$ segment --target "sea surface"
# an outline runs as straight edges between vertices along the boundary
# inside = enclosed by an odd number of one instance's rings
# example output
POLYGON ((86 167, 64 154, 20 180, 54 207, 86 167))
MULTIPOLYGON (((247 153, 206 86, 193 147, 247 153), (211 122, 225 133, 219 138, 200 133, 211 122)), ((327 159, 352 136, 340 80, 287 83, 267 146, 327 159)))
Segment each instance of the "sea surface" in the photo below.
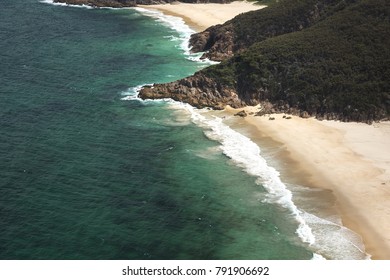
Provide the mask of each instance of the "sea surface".
POLYGON ((1 0, 0 5, 0 259, 266 259, 367 259, 358 236, 342 226, 337 216, 325 214, 333 200, 321 200, 322 191, 290 184, 281 180, 269 149, 264 150, 208 112, 169 100, 143 101, 137 98, 137 91, 142 85, 176 80, 189 75, 213 63, 199 60, 200 54, 189 54, 188 39, 192 31, 181 19, 142 9, 96 9, 53 4, 48 0, 1 0))

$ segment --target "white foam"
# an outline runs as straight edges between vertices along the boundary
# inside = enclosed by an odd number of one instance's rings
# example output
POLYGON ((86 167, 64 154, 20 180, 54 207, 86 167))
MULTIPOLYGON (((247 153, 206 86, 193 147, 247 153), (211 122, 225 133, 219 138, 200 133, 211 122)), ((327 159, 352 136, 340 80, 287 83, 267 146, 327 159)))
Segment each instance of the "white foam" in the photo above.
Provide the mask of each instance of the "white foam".
POLYGON ((166 39, 169 39, 171 41, 177 41, 181 40, 177 37, 172 35, 168 35, 163 37, 166 39))
POLYGON ((96 7, 88 5, 83 4, 81 5, 70 4, 59 2, 55 2, 52 0, 42 0, 39 2, 57 6, 61 6, 78 8, 93 9, 108 9, 112 10, 127 9, 132 9, 129 7, 118 8, 110 7, 96 7))
POLYGON ((155 19, 160 23, 177 32, 178 34, 177 36, 171 35, 166 37, 171 41, 178 41, 179 43, 178 47, 183 50, 185 55, 187 59, 196 62, 200 62, 207 65, 216 64, 220 62, 215 62, 208 59, 201 59, 202 53, 191 53, 191 48, 189 45, 189 40, 191 35, 196 32, 186 24, 182 18, 165 14, 159 11, 136 7, 135 10, 147 16, 151 17, 155 19))
POLYGON ((155 99, 142 99, 137 95, 139 95, 139 91, 145 86, 153 86, 153 84, 143 84, 133 87, 131 87, 125 91, 120 94, 124 97, 122 97, 121 100, 133 101, 135 100, 145 104, 151 103, 158 104, 164 103, 165 104, 171 104, 175 103, 175 101, 169 98, 155 99))
POLYGON ((184 50, 186 54, 189 54, 190 50, 188 43, 191 34, 196 33, 189 26, 185 24, 184 20, 182 18, 168 15, 166 15, 159 11, 152 10, 136 7, 135 10, 147 16, 151 17, 155 19, 160 23, 168 27, 173 30, 174 30, 178 33, 178 37, 173 35, 165 36, 172 41, 180 41, 180 47, 184 50))
POLYGON ((316 253, 332 259, 342 260, 365 259, 370 259, 370 256, 365 251, 364 245, 360 236, 354 232, 345 227, 340 223, 335 223, 330 220, 321 218, 306 212, 303 212, 302 216, 311 228, 313 233, 316 237, 316 242, 312 246, 316 253))
MULTIPOLYGON (((268 191, 267 202, 276 203, 290 210, 294 217, 298 223, 297 233, 303 242, 309 243, 316 253, 313 253, 313 260, 324 260, 324 255, 337 259, 358 259, 371 258, 365 253, 360 237, 355 233, 337 223, 317 217, 301 210, 295 205, 292 199, 292 193, 280 179, 279 172, 269 165, 260 153, 260 148, 248 138, 225 125, 220 118, 216 118, 208 119, 200 114, 192 107, 188 105, 168 99, 154 100, 143 100, 138 97, 139 92, 143 86, 152 84, 145 84, 132 87, 122 93, 123 96, 122 100, 138 100, 144 102, 165 102, 179 106, 188 110, 191 114, 191 118, 194 123, 204 128, 206 136, 221 143, 221 151, 249 174, 258 178, 257 182, 263 186, 268 191)), ((173 35, 167 36, 167 39, 180 42, 180 46, 189 60, 211 64, 217 63, 207 60, 200 60, 202 53, 195 54, 191 54, 188 44, 190 37, 195 31, 185 24, 184 20, 178 17, 169 16, 157 11, 153 11, 141 8, 134 9, 145 15, 150 16, 172 29, 178 32, 179 38, 173 35)), ((84 5, 69 5, 65 3, 54 3, 53 0, 42 0, 39 2, 60 6, 68 6, 82 8, 92 9, 92 7, 84 5)), ((175 125, 181 124, 186 122, 181 119, 175 125)), ((203 157, 203 153, 199 155, 203 157)))
POLYGON ((227 156, 237 165, 244 169, 247 173, 257 178, 257 183, 262 185, 268 191, 266 202, 279 204, 290 211, 295 219, 298 223, 297 234, 303 242, 308 243, 313 253, 313 260, 337 259, 341 260, 364 259, 368 259, 371 257, 365 253, 365 249, 360 236, 342 225, 340 220, 333 217, 329 219, 324 219, 304 211, 296 206, 293 200, 293 194, 281 180, 279 172, 268 164, 266 160, 261 156, 261 151, 258 145, 245 136, 235 131, 223 123, 223 119, 216 117, 207 117, 202 114, 206 109, 200 110, 196 109, 189 105, 171 100, 168 103, 175 104, 176 109, 180 107, 190 112, 192 121, 197 125, 203 128, 207 137, 221 143, 220 150, 227 156))
POLYGON ((190 112, 186 111, 183 112, 183 109, 180 107, 174 106, 177 105, 173 102, 167 101, 163 101, 168 104, 171 106, 169 106, 171 114, 169 114, 169 116, 159 118, 157 123, 160 123, 165 126, 187 126, 191 124, 190 112))
MULTIPOLYGON (((340 218, 331 216, 329 219, 324 219, 304 211, 298 208, 293 201, 293 194, 281 180, 279 172, 268 164, 266 160, 261 156, 261 151, 258 145, 245 136, 235 131, 223 123, 223 119, 216 117, 211 118, 201 115, 208 109, 196 109, 189 105, 169 99, 164 99, 159 102, 164 102, 169 104, 171 109, 183 109, 190 113, 189 118, 197 125, 203 128, 207 137, 222 144, 216 151, 221 151, 233 161, 237 165, 244 169, 247 173, 257 178, 256 182, 264 187, 267 191, 266 202, 279 204, 290 211, 298 224, 296 232, 299 237, 303 242, 308 243, 313 253, 313 260, 337 259, 338 260, 369 259, 360 236, 342 225, 340 218)), ((141 86, 131 88, 130 92, 136 93, 141 86)), ((208 160, 214 159, 211 157, 205 157, 203 152, 199 156, 208 160)), ((146 100, 145 102, 157 102, 154 100, 146 100)))
POLYGON ((290 210, 292 214, 298 223, 298 229, 295 231, 304 243, 314 244, 315 238, 306 222, 301 215, 302 213, 292 201, 292 194, 281 181, 278 172, 273 168, 269 166, 265 160, 260 154, 260 150, 258 146, 247 137, 235 131, 223 123, 221 118, 207 118, 200 114, 191 106, 183 105, 188 110, 192 112, 191 116, 194 123, 205 129, 205 133, 208 138, 215 140, 221 143, 222 152, 249 174, 256 177, 258 183, 264 186, 268 193, 268 202, 276 203, 290 210))
MULTIPOLYGON (((206 65, 218 64, 219 62, 208 60, 210 59, 201 59, 203 52, 195 53, 191 53, 191 47, 189 46, 189 42, 190 36, 196 32, 186 24, 182 18, 173 16, 167 15, 159 11, 153 10, 137 7, 133 8, 131 7, 117 8, 105 7, 101 7, 101 9, 110 9, 114 10, 121 9, 131 9, 135 10, 144 15, 151 17, 155 19, 160 23, 164 25, 177 32, 178 36, 171 35, 166 37, 171 41, 178 41, 179 43, 178 47, 183 50, 185 55, 188 60, 203 63, 199 66, 203 68, 206 65)), ((81 8, 92 9, 95 8, 87 5, 75 5, 63 3, 55 2, 52 0, 42 0, 39 2, 59 6, 74 7, 81 8)))
POLYGON ((140 90, 145 86, 153 86, 153 84, 141 84, 143 85, 138 85, 134 87, 131 87, 125 91, 120 94, 124 97, 122 97, 121 100, 134 100, 143 101, 142 99, 138 97, 140 90))
POLYGON ((322 256, 318 254, 314 253, 312 259, 310 260, 325 260, 327 259, 322 256))
POLYGON ((54 5, 59 6, 73 7, 80 8, 93 9, 93 7, 86 5, 74 5, 65 3, 55 2, 52 0, 41 0, 40 2, 42 3, 54 5))

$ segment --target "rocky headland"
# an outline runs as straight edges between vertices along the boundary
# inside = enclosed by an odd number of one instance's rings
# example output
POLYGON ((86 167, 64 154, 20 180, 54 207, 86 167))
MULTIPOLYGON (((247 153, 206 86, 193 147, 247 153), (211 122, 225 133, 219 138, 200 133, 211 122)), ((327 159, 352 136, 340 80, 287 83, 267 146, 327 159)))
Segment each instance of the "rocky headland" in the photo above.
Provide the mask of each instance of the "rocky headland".
POLYGON ((149 99, 170 98, 188 103, 198 108, 222 109, 230 105, 225 111, 215 111, 211 114, 222 118, 235 114, 238 118, 226 118, 225 122, 260 145, 265 141, 276 141, 273 157, 280 157, 286 172, 283 178, 294 177, 294 184, 312 186, 332 190, 342 217, 342 224, 362 236, 367 251, 376 259, 390 259, 389 220, 389 148, 390 122, 384 122, 369 126, 361 123, 323 122, 307 118, 314 116, 318 119, 366 122, 371 122, 390 119, 390 6, 389 0, 281 0, 265 9, 240 15, 224 24, 213 26, 191 37, 190 43, 194 52, 205 52, 203 56, 222 62, 197 72, 191 76, 174 82, 144 87, 139 94, 140 98, 149 99), (274 113, 288 113, 302 118, 280 115, 274 113), (242 106, 261 104, 261 106, 241 109, 242 106), (274 114, 268 117, 255 117, 263 114, 274 114))
MULTIPOLYGON (((280 0, 263 9, 241 14, 223 24, 212 26, 201 32, 192 35, 189 43, 193 52, 204 52, 203 57, 222 62, 202 70, 187 78, 164 84, 159 84, 141 89, 139 96, 146 99, 170 98, 188 103, 196 107, 210 107, 214 109, 222 109, 227 105, 237 108, 242 106, 263 104, 261 115, 276 112, 287 113, 307 117, 314 116, 320 119, 367 122, 390 119, 390 86, 388 80, 390 73, 390 2, 385 0, 280 0)), ((139 4, 158 4, 175 2, 170 0, 55 0, 55 2, 65 2, 69 4, 81 4, 94 6, 127 7, 139 4)), ((194 3, 227 3, 231 0, 185 0, 179 2, 194 3)))
POLYGON ((193 76, 169 83, 161 84, 155 84, 152 86, 144 86, 138 96, 143 99, 155 99, 170 98, 174 100, 188 103, 197 108, 209 107, 215 109, 223 109, 227 105, 237 108, 247 105, 244 101, 240 99, 235 90, 231 88, 227 87, 220 83, 215 82, 212 78, 208 77, 199 72, 193 76))
POLYGON ((320 119, 364 122, 368 123, 390 119, 390 88, 388 80, 390 73, 390 52, 388 46, 390 42, 390 2, 383 0, 308 0, 304 1, 292 0, 287 1, 283 0, 264 9, 250 12, 238 16, 222 25, 213 26, 192 36, 190 42, 193 52, 205 52, 203 57, 223 62, 202 70, 187 78, 165 84, 156 84, 152 87, 146 87, 141 90, 139 96, 144 99, 169 98, 189 103, 196 107, 209 107, 222 110, 227 104, 235 108, 250 105, 262 104, 263 110, 258 114, 285 113, 307 117, 314 116, 320 119))

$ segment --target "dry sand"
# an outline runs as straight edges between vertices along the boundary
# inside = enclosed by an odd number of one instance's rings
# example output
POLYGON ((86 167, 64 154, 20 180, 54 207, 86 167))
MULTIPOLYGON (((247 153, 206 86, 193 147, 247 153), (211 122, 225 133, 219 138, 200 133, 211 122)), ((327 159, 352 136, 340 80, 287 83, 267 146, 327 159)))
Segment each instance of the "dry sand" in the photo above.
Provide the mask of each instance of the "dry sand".
MULTIPOLYGON (((252 115, 243 119, 236 117, 248 129, 239 129, 256 143, 261 144, 266 140, 282 146, 279 160, 289 165, 289 170, 294 170, 294 178, 303 184, 309 186, 330 189, 334 194, 344 225, 361 235, 368 253, 372 255, 372 259, 390 259, 390 122, 376 123, 372 125, 357 123, 343 123, 332 121, 320 121, 313 119, 303 119, 294 116, 290 119, 285 119, 278 113, 272 122, 268 117, 256 117, 252 115)), ((262 8, 248 2, 234 2, 230 4, 170 4, 146 6, 141 7, 148 9, 156 9, 167 14, 181 17, 198 32, 212 25, 223 23, 241 13, 262 8)), ((237 111, 230 108, 223 113, 230 116, 237 111)), ((259 110, 251 106, 248 111, 259 110)), ((291 178, 290 174, 285 174, 285 178, 291 178)))
POLYGON ((200 4, 183 3, 175 2, 171 4, 145 5, 139 5, 139 7, 158 10, 164 13, 164 14, 176 16, 183 18, 187 24, 199 32, 213 25, 221 24, 229 20, 242 13, 263 8, 267 6, 256 5, 252 2, 240 1, 236 1, 228 4, 218 4, 214 3, 200 4))
MULTIPOLYGON (((279 160, 286 161, 295 172, 295 180, 307 186, 330 189, 334 194, 341 217, 344 225, 361 235, 367 252, 372 255, 372 259, 390 259, 390 122, 375 123, 371 125, 360 123, 345 123, 333 121, 319 121, 313 118, 305 119, 294 116, 289 119, 285 119, 282 114, 273 114, 274 120, 269 120, 269 116, 261 117, 250 115, 240 120, 241 125, 246 124, 252 128, 250 131, 240 130, 255 142, 259 144, 264 143, 265 138, 270 139, 284 151, 279 154, 279 160)), ((230 108, 226 111, 231 115, 238 111, 230 108)), ((258 110, 253 108, 247 108, 248 111, 258 110)))

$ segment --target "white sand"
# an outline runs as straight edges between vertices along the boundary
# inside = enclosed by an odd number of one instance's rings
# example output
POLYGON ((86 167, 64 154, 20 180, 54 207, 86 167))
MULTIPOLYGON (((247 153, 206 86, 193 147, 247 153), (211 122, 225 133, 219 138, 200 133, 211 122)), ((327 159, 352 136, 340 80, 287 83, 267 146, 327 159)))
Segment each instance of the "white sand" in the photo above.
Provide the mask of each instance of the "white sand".
MULTIPOLYGON (((289 157, 290 168, 295 170, 309 186, 326 188, 332 190, 337 200, 338 206, 344 225, 361 235, 365 244, 366 250, 375 259, 390 259, 390 122, 377 123, 370 125, 359 123, 345 123, 333 121, 319 121, 312 118, 304 119, 294 116, 290 119, 284 119, 282 114, 274 114, 275 120, 269 120, 269 116, 264 117, 249 116, 243 121, 253 128, 248 135, 254 142, 259 143, 266 137, 270 138, 285 149, 284 157, 289 157)), ((228 109, 227 111, 231 114, 239 110, 228 109)))
MULTIPOLYGON (((350 228, 362 236, 368 253, 372 255, 372 259, 390 259, 390 121, 372 125, 356 123, 343 123, 331 121, 318 121, 314 119, 304 119, 293 116, 292 119, 284 119, 281 114, 273 115, 276 119, 271 121, 266 117, 247 116, 244 120, 244 127, 246 123, 248 128, 246 134, 256 143, 264 143, 265 138, 272 140, 274 144, 282 145, 284 150, 283 155, 280 159, 291 165, 289 170, 295 170, 296 180, 300 180, 311 186, 325 188, 332 190, 337 200, 344 225, 350 228)), ((240 1, 229 4, 170 4, 146 6, 141 7, 148 9, 155 9, 170 15, 182 17, 188 24, 198 31, 202 31, 212 25, 223 23, 241 13, 266 7, 240 1)), ((220 114, 232 114, 238 110, 228 109, 220 114)), ((237 117, 241 124, 243 119, 237 117)), ((246 110, 257 110, 252 107, 246 110)))
POLYGON ((139 7, 158 10, 166 14, 181 17, 185 20, 187 24, 194 28, 197 31, 201 31, 213 25, 221 24, 229 20, 242 13, 263 8, 267 6, 256 5, 252 2, 240 1, 236 1, 228 4, 217 4, 215 3, 199 4, 181 3, 177 2, 170 4, 146 5, 139 5, 139 7))

